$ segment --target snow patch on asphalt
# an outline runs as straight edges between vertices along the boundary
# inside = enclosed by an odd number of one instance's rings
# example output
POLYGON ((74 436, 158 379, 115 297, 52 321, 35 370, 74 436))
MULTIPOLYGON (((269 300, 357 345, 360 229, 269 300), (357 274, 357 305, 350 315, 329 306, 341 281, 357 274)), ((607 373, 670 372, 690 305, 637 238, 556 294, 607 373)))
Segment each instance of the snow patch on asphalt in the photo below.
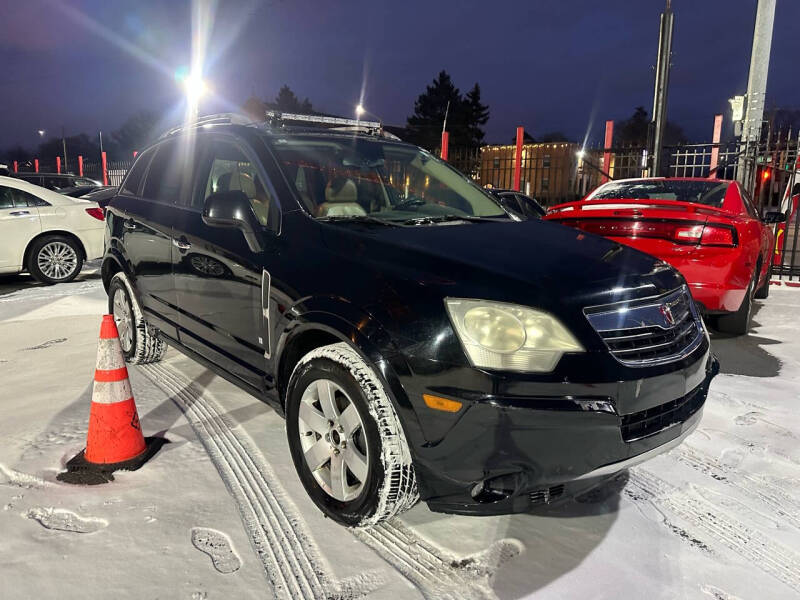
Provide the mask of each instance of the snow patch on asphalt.
POLYGON ((383 576, 376 572, 367 572, 343 581, 336 581, 318 552, 305 522, 286 495, 276 475, 247 434, 231 423, 208 393, 198 392, 191 383, 165 365, 155 363, 141 366, 140 370, 155 384, 171 394, 173 400, 184 413, 235 500, 252 545, 263 566, 265 574, 272 584, 274 598, 296 600, 336 598, 346 600, 362 597, 385 584, 383 576))
POLYGON ((24 514, 27 518, 37 521, 46 529, 76 533, 93 533, 107 527, 108 523, 105 519, 90 517, 83 517, 69 510, 46 507, 37 507, 31 509, 24 514))
POLYGON ((360 528, 352 531, 355 536, 374 550, 416 586, 427 600, 493 600, 497 598, 490 585, 498 569, 506 562, 522 553, 524 546, 517 540, 506 538, 495 542, 483 552, 460 558, 428 542, 394 519, 369 528, 360 528))
POLYGON ((0 303, 29 302, 40 300, 50 300, 54 298, 59 298, 92 293, 102 288, 102 281, 99 279, 68 283, 64 283, 54 286, 47 286, 24 288, 15 291, 0 297, 0 303))
POLYGON ((9 485, 24 488, 41 488, 49 484, 44 480, 36 476, 14 470, 0 463, 0 485, 9 485))
POLYGON ((214 568, 219 572, 225 574, 229 574, 238 570, 241 566, 241 559, 235 551, 229 538, 223 533, 213 529, 201 527, 194 527, 191 532, 191 539, 192 543, 197 549, 206 554, 211 558, 214 568))

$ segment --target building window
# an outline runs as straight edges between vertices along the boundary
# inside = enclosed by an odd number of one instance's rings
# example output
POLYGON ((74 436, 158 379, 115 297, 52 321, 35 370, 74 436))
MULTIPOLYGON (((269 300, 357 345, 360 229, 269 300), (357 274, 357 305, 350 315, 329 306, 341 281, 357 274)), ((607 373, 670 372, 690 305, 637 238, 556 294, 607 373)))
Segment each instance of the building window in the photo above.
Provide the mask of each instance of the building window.
POLYGON ((541 183, 541 187, 542 191, 548 191, 549 189, 549 178, 544 177, 546 178, 542 178, 541 183))
POLYGON ((549 168, 551 164, 551 155, 546 153, 543 157, 543 168, 549 168))
POLYGON ((493 160, 493 168, 498 169, 500 166, 500 158, 498 157, 494 157, 493 160))

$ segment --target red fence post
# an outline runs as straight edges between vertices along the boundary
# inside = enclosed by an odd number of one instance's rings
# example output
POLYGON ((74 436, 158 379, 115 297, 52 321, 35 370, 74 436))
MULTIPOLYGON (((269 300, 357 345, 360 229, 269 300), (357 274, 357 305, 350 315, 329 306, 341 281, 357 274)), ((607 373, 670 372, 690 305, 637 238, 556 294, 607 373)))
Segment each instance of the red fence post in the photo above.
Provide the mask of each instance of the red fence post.
POLYGON ((82 155, 78 155, 78 166, 79 176, 83 176, 83 160, 82 155))
POLYGON ((722 114, 715 115, 712 142, 713 145, 711 150, 709 178, 715 178, 716 176, 715 170, 718 166, 719 148, 723 118, 722 114))
POLYGON ((104 150, 101 155, 102 170, 103 180, 103 185, 108 186, 108 180, 107 159, 107 155, 104 150))
POLYGON ((61 172, 61 158, 62 157, 58 156, 56 158, 56 172, 60 174, 61 172))
POLYGON ((14 160, 16 161, 13 161, 13 169, 15 173, 18 172, 18 161, 14 160))
MULTIPOLYGON (((613 138, 614 120, 607 120, 605 127, 604 151, 603 166, 603 171, 610 175, 611 169, 610 162, 611 164, 611 154, 610 150, 613 143, 613 138)), ((606 183, 609 179, 609 175, 603 174, 601 178, 601 184, 606 183)))
POLYGON ((449 154, 449 132, 443 130, 441 138, 441 150, 440 157, 447 162, 449 154))
POLYGON ((34 168, 36 173, 40 172, 39 171, 39 161, 37 157, 35 160, 34 158, 34 168))
POLYGON ((517 127, 516 134, 516 145, 514 167, 514 185, 513 189, 516 191, 520 191, 521 177, 522 148, 524 136, 524 127, 517 127))

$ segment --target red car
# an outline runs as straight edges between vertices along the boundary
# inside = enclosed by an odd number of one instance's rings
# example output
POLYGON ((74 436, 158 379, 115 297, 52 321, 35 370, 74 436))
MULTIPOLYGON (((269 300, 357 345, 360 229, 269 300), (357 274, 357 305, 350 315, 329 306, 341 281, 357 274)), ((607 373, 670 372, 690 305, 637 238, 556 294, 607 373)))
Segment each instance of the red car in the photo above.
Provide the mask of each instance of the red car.
POLYGON ((752 298, 766 298, 769 291, 769 275, 774 236, 769 224, 781 222, 786 218, 780 213, 768 213, 761 219, 747 193, 737 181, 697 178, 648 178, 611 181, 602 185, 582 200, 552 207, 544 218, 609 238, 660 258, 679 270, 686 279, 695 300, 720 332, 746 334, 749 325, 752 298))

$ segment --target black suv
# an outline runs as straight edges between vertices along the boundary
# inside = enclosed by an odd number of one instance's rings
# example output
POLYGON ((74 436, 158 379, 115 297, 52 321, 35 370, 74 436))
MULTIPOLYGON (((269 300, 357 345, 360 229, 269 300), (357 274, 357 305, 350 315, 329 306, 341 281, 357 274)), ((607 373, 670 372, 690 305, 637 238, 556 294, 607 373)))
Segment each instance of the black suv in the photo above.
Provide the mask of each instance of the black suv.
POLYGON ((279 121, 249 126, 220 117, 171 132, 141 154, 108 207, 106 250, 102 274, 127 360, 136 364, 161 359, 167 343, 284 413, 293 463, 307 491, 323 512, 345 525, 367 525, 397 514, 422 498, 432 510, 466 514, 495 514, 525 511, 586 490, 625 468, 679 444, 698 424, 710 381, 718 369, 703 325, 681 274, 655 258, 602 238, 539 220, 513 221, 488 193, 430 153, 374 131, 292 128, 279 121))

